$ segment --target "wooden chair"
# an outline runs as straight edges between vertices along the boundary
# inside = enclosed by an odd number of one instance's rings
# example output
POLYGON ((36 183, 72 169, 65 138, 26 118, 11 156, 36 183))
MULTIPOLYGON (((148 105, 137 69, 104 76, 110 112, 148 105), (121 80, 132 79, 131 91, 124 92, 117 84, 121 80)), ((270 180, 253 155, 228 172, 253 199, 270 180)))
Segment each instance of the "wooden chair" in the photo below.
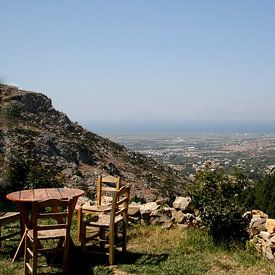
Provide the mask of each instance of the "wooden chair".
POLYGON ((42 241, 51 239, 58 240, 57 248, 61 248, 64 242, 63 265, 63 273, 67 275, 68 269, 69 245, 71 241, 70 232, 72 218, 74 205, 73 204, 73 200, 66 200, 48 199, 48 200, 32 202, 32 229, 26 229, 25 236, 25 249, 24 254, 25 270, 25 274, 37 274, 38 262, 38 253, 40 252, 49 250, 49 248, 42 248, 42 241))
POLYGON ((97 181, 96 204, 91 205, 88 203, 85 204, 80 207, 78 213, 78 241, 81 242, 82 235, 81 237, 81 235, 83 231, 81 227, 83 226, 83 218, 85 215, 89 215, 95 213, 97 214, 103 212, 107 212, 111 210, 111 204, 114 194, 121 186, 121 181, 120 177, 106 176, 105 177, 99 176, 97 181))
POLYGON ((96 198, 97 204, 98 206, 104 204, 108 204, 108 203, 113 195, 115 191, 119 190, 119 189, 121 186, 121 181, 120 177, 107 176, 105 177, 100 176, 98 177, 97 192, 96 198))
POLYGON ((130 187, 122 186, 119 190, 114 193, 113 199, 110 213, 99 213, 98 216, 94 216, 90 219, 88 218, 83 221, 81 244, 83 254, 85 251, 89 252, 86 248, 87 243, 92 241, 95 245, 94 249, 91 253, 96 253, 109 255, 109 264, 113 266, 114 258, 115 248, 122 247, 122 251, 125 255, 126 252, 127 238, 128 208, 130 192, 130 187), (93 231, 89 236, 89 229, 93 231))
MULTIPOLYGON (((10 238, 20 234, 23 235, 23 230, 22 225, 20 219, 20 213, 18 212, 0 212, 0 248, 2 240, 10 239, 10 238), (2 227, 8 227, 6 226, 10 224, 15 222, 18 222, 18 225, 20 224, 20 226, 12 226, 12 231, 9 232, 9 233, 2 235, 2 227), (20 220, 20 223, 19 222, 20 220)), ((10 225, 7 229, 11 229, 10 225)))

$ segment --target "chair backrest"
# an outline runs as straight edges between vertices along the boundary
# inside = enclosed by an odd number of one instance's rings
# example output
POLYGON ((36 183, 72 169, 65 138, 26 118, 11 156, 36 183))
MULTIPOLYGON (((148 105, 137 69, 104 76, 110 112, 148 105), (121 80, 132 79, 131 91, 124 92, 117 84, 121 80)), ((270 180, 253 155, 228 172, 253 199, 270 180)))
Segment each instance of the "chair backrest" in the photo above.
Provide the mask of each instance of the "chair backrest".
POLYGON ((128 186, 122 186, 117 192, 116 190, 112 203, 111 215, 110 220, 110 225, 111 227, 114 223, 116 217, 119 216, 123 216, 123 219, 126 224, 128 220, 128 209, 130 194, 130 187, 128 186))
POLYGON ((66 229, 66 235, 68 235, 69 237, 71 224, 73 213, 73 200, 69 199, 67 200, 49 199, 42 201, 37 201, 33 202, 32 207, 32 226, 34 238, 37 237, 37 231, 49 230, 60 229, 66 229))
POLYGON ((0 248, 1 246, 1 241, 9 238, 19 234, 23 234, 23 226, 21 223, 20 217, 20 213, 18 212, 0 212, 0 248), (17 220, 18 222, 14 228, 14 229, 16 229, 11 232, 10 230, 5 230, 5 234, 3 236, 1 231, 2 225, 3 227, 7 224, 11 223, 16 222, 17 220), (19 225, 20 223, 20 227, 19 229, 19 225))
POLYGON ((102 197, 105 196, 113 197, 114 193, 121 187, 121 181, 120 177, 107 176, 105 177, 100 176, 98 177, 97 192, 97 205, 101 205, 102 203, 102 197))

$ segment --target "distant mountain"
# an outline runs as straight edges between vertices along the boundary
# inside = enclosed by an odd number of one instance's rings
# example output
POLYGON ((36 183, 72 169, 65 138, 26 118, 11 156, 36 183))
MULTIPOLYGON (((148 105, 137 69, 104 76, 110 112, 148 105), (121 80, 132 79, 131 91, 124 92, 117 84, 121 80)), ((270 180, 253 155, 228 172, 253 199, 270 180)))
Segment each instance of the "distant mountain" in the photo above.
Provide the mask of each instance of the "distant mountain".
POLYGON ((44 94, 21 90, 16 87, 0 84, 0 100, 1 104, 0 117, 0 184, 1 192, 5 192, 20 189, 62 183, 66 186, 79 187, 92 194, 95 190, 97 176, 110 174, 121 177, 123 182, 131 185, 132 196, 143 197, 150 201, 158 196, 169 197, 185 193, 186 183, 185 179, 181 177, 179 173, 171 168, 141 154, 133 152, 118 144, 96 134, 88 131, 76 123, 71 122, 67 115, 54 109, 50 99, 44 94))

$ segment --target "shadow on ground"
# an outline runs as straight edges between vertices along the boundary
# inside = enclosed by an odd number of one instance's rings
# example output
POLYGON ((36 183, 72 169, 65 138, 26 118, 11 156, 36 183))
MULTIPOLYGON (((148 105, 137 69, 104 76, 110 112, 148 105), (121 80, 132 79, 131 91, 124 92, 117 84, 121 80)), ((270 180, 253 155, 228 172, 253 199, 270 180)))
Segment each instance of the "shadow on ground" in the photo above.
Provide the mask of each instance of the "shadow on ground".
MULTIPOLYGON (((84 257, 81 253, 80 247, 75 247, 72 256, 71 254, 70 269, 70 274, 74 275, 75 274, 91 275, 94 274, 113 274, 112 269, 108 265, 108 256, 100 255, 91 253, 87 253, 84 257)), ((153 254, 139 253, 135 253, 128 251, 125 256, 120 251, 116 251, 115 256, 115 265, 159 265, 162 261, 166 260, 169 255, 167 254, 153 254)))
MULTIPOLYGON (((116 251, 115 256, 115 266, 109 268, 108 261, 108 256, 101 255, 90 253, 83 255, 79 246, 75 246, 71 251, 69 262, 69 275, 82 275, 105 274, 114 274, 112 270, 117 268, 117 266, 122 265, 159 265, 161 262, 166 260, 169 254, 157 254, 135 253, 128 251, 124 256, 120 251, 116 251)), ((61 250, 57 252, 50 251, 52 252, 43 253, 44 257, 39 257, 40 261, 46 268, 39 269, 39 274, 44 274, 61 275, 62 262, 63 258, 63 251, 61 250)), ((0 256, 2 259, 4 258, 10 261, 10 265, 14 265, 11 260, 17 247, 10 243, 3 246, 0 252, 0 256)), ((22 255, 18 260, 23 271, 23 263, 24 259, 22 255)))

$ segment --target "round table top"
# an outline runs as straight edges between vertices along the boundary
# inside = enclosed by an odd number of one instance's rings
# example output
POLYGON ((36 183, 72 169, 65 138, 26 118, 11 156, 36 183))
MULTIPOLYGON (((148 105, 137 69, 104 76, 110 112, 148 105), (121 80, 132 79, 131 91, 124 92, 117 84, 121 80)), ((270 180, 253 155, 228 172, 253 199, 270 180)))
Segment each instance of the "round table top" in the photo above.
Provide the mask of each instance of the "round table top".
POLYGON ((50 199, 63 199, 76 198, 84 194, 85 193, 84 191, 80 189, 70 188, 42 188, 40 189, 31 189, 18 191, 7 194, 6 197, 8 199, 15 202, 27 202, 40 201, 50 199))

